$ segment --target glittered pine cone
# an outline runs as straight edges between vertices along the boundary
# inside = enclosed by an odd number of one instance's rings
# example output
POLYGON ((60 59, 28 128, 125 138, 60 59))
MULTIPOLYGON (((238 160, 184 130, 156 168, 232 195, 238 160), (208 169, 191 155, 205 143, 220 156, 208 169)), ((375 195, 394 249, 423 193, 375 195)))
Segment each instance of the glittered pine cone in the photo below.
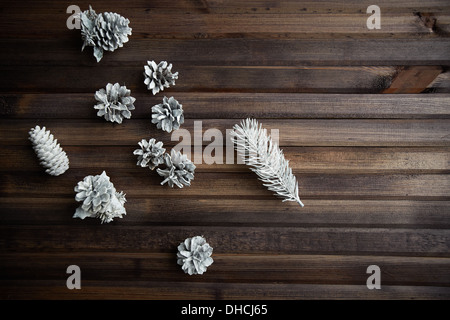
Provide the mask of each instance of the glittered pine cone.
POLYGON ((130 21, 117 13, 107 12, 98 14, 90 7, 90 9, 85 11, 80 14, 81 27, 81 31, 83 42, 82 51, 87 46, 94 46, 94 55, 99 63, 103 56, 103 51, 114 51, 128 41, 128 36, 132 34, 132 29, 128 26, 130 21))
POLYGON ((184 272, 190 275, 197 274, 203 274, 207 269, 214 261, 211 257, 213 249, 206 241, 206 239, 201 236, 196 236, 191 238, 188 238, 178 246, 177 261, 178 265, 181 265, 184 272))
POLYGON ((103 88, 95 92, 95 98, 99 103, 94 106, 95 109, 99 110, 97 113, 98 116, 103 117, 108 121, 113 122, 122 123, 124 118, 128 119, 132 116, 130 111, 135 109, 134 103, 136 99, 130 95, 131 91, 125 87, 127 86, 121 86, 117 83, 114 84, 108 83, 105 89, 103 88))
POLYGON ((194 174, 196 166, 188 159, 186 155, 181 154, 181 152, 172 149, 170 155, 166 153, 164 157, 164 161, 167 169, 162 169, 158 168, 157 173, 165 179, 161 183, 161 185, 167 183, 172 189, 175 184, 180 188, 183 188, 183 186, 190 186, 190 182, 194 179, 194 174))
POLYGON ((60 146, 58 142, 46 127, 41 127, 37 126, 29 131, 29 140, 32 142, 33 148, 39 160, 41 165, 45 168, 47 173, 53 176, 58 176, 64 173, 69 167, 69 160, 65 152, 60 146))
POLYGON ((162 61, 158 64, 154 61, 147 61, 147 65, 144 66, 144 74, 145 78, 144 82, 147 86, 147 90, 152 90, 153 95, 165 89, 170 87, 171 85, 175 85, 175 80, 178 79, 178 72, 172 73, 172 64, 168 64, 167 61, 162 61))
POLYGON ((109 223, 116 217, 120 218, 127 213, 123 205, 126 201, 125 196, 122 192, 118 193, 104 170, 101 175, 92 176, 92 175, 87 176, 81 181, 77 185, 74 189, 76 193, 75 200, 83 203, 76 211, 73 217, 83 219, 87 217, 100 218, 102 223, 109 223))
POLYGON ((164 163, 164 155, 166 150, 163 146, 163 142, 160 141, 158 142, 153 138, 149 140, 142 139, 139 143, 140 149, 134 150, 133 154, 138 156, 137 165, 143 167, 148 167, 153 170, 160 164, 164 163))
POLYGON ((173 97, 168 98, 164 96, 163 102, 152 107, 152 123, 156 124, 157 128, 170 133, 171 132, 180 128, 180 125, 184 123, 184 118, 182 105, 173 97))

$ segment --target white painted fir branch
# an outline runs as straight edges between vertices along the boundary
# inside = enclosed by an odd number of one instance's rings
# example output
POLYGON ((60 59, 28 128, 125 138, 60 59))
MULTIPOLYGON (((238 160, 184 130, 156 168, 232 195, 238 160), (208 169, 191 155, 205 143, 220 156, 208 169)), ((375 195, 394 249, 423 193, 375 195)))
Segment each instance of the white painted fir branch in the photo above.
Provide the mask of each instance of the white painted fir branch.
POLYGON ((232 138, 234 142, 235 148, 246 164, 251 167, 251 170, 255 172, 266 187, 280 197, 285 201, 296 201, 302 208, 304 205, 299 198, 298 191, 298 183, 289 166, 289 161, 285 159, 283 152, 267 133, 266 129, 254 119, 246 119, 237 124, 233 127, 232 138))

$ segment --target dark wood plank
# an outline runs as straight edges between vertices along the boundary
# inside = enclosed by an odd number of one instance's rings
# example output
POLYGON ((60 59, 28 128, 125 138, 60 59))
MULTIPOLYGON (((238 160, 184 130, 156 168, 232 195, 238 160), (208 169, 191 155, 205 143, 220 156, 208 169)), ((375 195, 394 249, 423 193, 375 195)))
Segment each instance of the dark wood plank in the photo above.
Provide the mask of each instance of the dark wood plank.
MULTIPOLYGON (((261 119, 274 118, 282 119, 309 118, 386 118, 390 119, 441 118, 450 118, 450 94, 416 95, 405 94, 389 95, 369 94, 362 96, 358 94, 297 94, 261 93, 210 93, 202 92, 192 93, 176 92, 176 99, 183 105, 189 119, 243 119, 250 117, 261 119)), ((96 111, 93 107, 96 102, 93 93, 68 94, 64 93, 34 94, 27 93, 19 94, 11 94, 7 93, 0 96, 0 115, 4 118, 37 119, 66 118, 68 113, 72 119, 96 119, 96 111)), ((132 113, 132 119, 147 119, 151 112, 151 106, 160 103, 161 97, 152 95, 148 93, 132 92, 132 96, 136 97, 136 108, 132 113)))
MULTIPOLYGON (((206 2, 210 12, 221 13, 250 13, 254 14, 291 13, 313 14, 315 13, 339 15, 345 13, 365 13, 368 5, 357 0, 346 1, 345 6, 339 5, 330 1, 307 1, 285 0, 281 1, 261 0, 242 1, 240 0, 207 0, 206 2)), ((429 12, 446 12, 450 9, 448 3, 443 0, 422 2, 424 1, 393 1, 381 0, 376 3, 382 10, 383 13, 392 14, 418 11, 429 12)))
MULTIPOLYGON (((290 160, 290 166, 294 171, 300 173, 339 174, 394 173, 410 174, 425 173, 450 173, 450 148, 388 148, 338 147, 334 148, 324 147, 284 147, 283 151, 286 158, 290 160)), ((131 146, 118 147, 114 146, 67 146, 63 149, 69 155, 71 169, 82 170, 88 162, 91 170, 103 170, 105 163, 112 169, 121 169, 125 168, 136 173, 144 169, 135 165, 138 158, 131 153, 139 147, 136 143, 135 147, 131 146)), ((223 152, 223 157, 218 159, 203 148, 199 150, 194 150, 188 155, 190 159, 202 159, 197 164, 196 172, 246 172, 250 169, 238 161, 236 154, 228 151, 224 148, 217 148, 223 152), (234 156, 232 163, 227 163, 227 152, 234 156)), ((11 146, 3 150, 3 155, 0 159, 0 173, 19 172, 40 173, 43 169, 37 165, 36 155, 30 146, 11 146), (15 159, 21 159, 20 163, 15 159)))
POLYGON ((97 251, 134 252, 158 252, 173 253, 177 246, 188 237, 196 235, 203 235, 214 249, 214 253, 265 254, 333 254, 339 252, 344 255, 394 255, 444 257, 449 257, 450 237, 448 230, 436 229, 395 229, 373 228, 334 228, 312 227, 306 228, 282 227, 259 227, 187 226, 121 226, 120 222, 107 225, 91 224, 81 220, 75 220, 68 233, 66 226, 52 226, 50 230, 47 226, 0 226, 1 234, 8 240, 0 239, 0 247, 3 253, 26 252, 55 252, 68 250, 93 252, 97 251))
MULTIPOLYGON (((281 1, 261 0, 175 0, 168 2, 163 2, 140 0, 133 0, 133 1, 113 3, 116 10, 144 10, 169 13, 203 13, 207 12, 218 13, 239 13, 264 14, 283 13, 287 14, 296 13, 308 14, 315 13, 339 15, 352 13, 357 14, 365 13, 365 10, 368 6, 357 0, 352 0, 346 1, 346 6, 330 1, 309 1, 285 0, 281 1)), ((378 0, 378 5, 383 8, 383 12, 388 14, 399 13, 406 13, 415 11, 444 13, 449 11, 450 7, 447 1, 443 0, 423 1, 416 0, 400 1, 378 0)), ((42 0, 38 2, 34 1, 28 1, 14 2, 3 8, 4 13, 18 13, 25 8, 35 12, 45 12, 44 8, 48 8, 49 12, 60 12, 72 3, 69 1, 60 1, 56 3, 50 0, 42 0)), ((109 10, 111 6, 110 0, 96 0, 94 9, 100 12, 105 10, 109 10)), ((87 0, 80 0, 76 3, 82 10, 86 10, 92 2, 87 0)))
POLYGON ((368 290, 365 285, 325 285, 303 284, 259 284, 237 283, 230 284, 218 283, 205 284, 201 283, 193 283, 134 281, 129 282, 123 281, 112 283, 97 281, 85 281, 81 292, 69 290, 60 281, 37 281, 2 281, 0 294, 2 298, 15 299, 25 299, 78 300, 91 299, 100 300, 104 299, 115 300, 127 299, 140 300, 186 300, 186 292, 190 293, 189 298, 196 300, 212 300, 216 299, 235 300, 267 300, 332 299, 391 300, 396 299, 405 300, 416 299, 425 300, 450 299, 450 290, 446 287, 410 286, 386 286, 381 290, 368 290))
MULTIPOLYGON (((298 175, 300 195, 304 200, 311 199, 359 200, 363 199, 428 200, 449 200, 450 178, 448 174, 408 175, 368 175, 334 174, 330 175, 308 174, 298 175)), ((275 196, 263 186, 254 173, 212 173, 200 172, 195 174, 195 179, 189 188, 177 189, 172 189, 167 186, 160 186, 161 178, 156 172, 141 171, 136 172, 126 169, 120 170, 104 168, 118 190, 122 190, 127 194, 144 198, 173 197, 203 199, 211 198, 222 199, 261 199, 275 196)), ((18 197, 71 197, 75 195, 73 189, 78 181, 82 180, 84 176, 101 174, 102 170, 93 170, 79 169, 55 178, 44 173, 26 175, 4 174, 0 190, 2 195, 18 197)), ((300 206, 297 211, 301 214, 300 206)))
POLYGON ((133 281, 137 278, 141 281, 165 282, 175 280, 181 283, 212 283, 216 282, 231 283, 284 283, 289 284, 314 283, 318 285, 330 284, 335 285, 364 285, 368 276, 366 272, 368 266, 376 263, 381 270, 382 287, 396 285, 449 287, 448 269, 450 265, 450 258, 414 257, 314 255, 256 255, 213 254, 214 262, 202 277, 186 277, 174 260, 174 253, 109 253, 105 252, 91 253, 68 253, 17 253, 0 255, 2 262, 0 269, 0 284, 6 280, 60 280, 63 286, 66 275, 64 271, 70 265, 79 265, 82 270, 82 288, 85 281, 106 281, 110 282, 133 281), (280 264, 284 266, 284 272, 279 272, 280 264), (417 278, 417 273, 423 277, 417 278), (33 268, 29 269, 32 262, 33 268))
POLYGON ((3 41, 4 48, 0 54, 0 64, 7 66, 26 66, 51 65, 79 67, 84 66, 96 67, 101 66, 108 66, 112 67, 134 65, 139 61, 143 64, 150 59, 157 61, 166 60, 174 64, 234 66, 296 66, 300 65, 313 66, 364 66, 450 65, 450 38, 410 39, 331 39, 327 41, 316 39, 251 39, 246 38, 224 39, 198 39, 184 40, 162 39, 131 39, 123 48, 111 54, 106 53, 105 58, 98 65, 92 54, 91 47, 81 52, 81 38, 69 37, 65 39, 39 40, 7 39, 3 41), (408 51, 408 55, 403 54, 408 51))
MULTIPOLYGON (((448 147, 450 143, 450 119, 414 120, 330 120, 315 119, 307 120, 276 120, 268 119, 260 122, 267 130, 279 129, 279 146, 291 146, 435 146, 448 147)), ((152 137, 163 142, 167 145, 175 145, 182 141, 179 134, 184 134, 189 141, 183 142, 179 145, 187 145, 194 142, 194 124, 198 128, 197 135, 209 129, 216 129, 220 131, 225 139, 227 129, 232 129, 234 125, 241 122, 235 119, 207 119, 195 121, 187 118, 188 108, 185 109, 186 119, 180 130, 168 133, 158 129, 149 120, 133 119, 126 120, 120 125, 108 123, 103 119, 99 118, 90 120, 66 120, 48 119, 44 121, 28 120, 2 120, 0 128, 1 145, 29 145, 28 136, 29 130, 37 125, 44 126, 53 133, 62 146, 79 145, 129 146, 134 148, 141 139, 152 137), (110 138, 114 131, 114 139, 110 138)), ((202 145, 208 145, 212 141, 202 141, 202 145)), ((228 142, 224 140, 224 145, 228 142)))
MULTIPOLYGON (((157 12, 143 9, 139 10, 129 8, 117 12, 130 20, 130 26, 133 30, 132 37, 137 38, 157 37, 172 38, 176 35, 183 37, 202 37, 217 34, 250 34, 268 32, 276 34, 299 33, 314 35, 319 34, 363 34, 369 37, 374 34, 393 34, 410 35, 430 34, 429 29, 422 24, 420 18, 414 15, 412 11, 383 15, 383 27, 378 30, 368 30, 366 23, 369 15, 365 13, 332 15, 328 14, 272 14, 263 16, 255 14, 196 14, 157 12)), ((66 24, 69 14, 63 14, 68 6, 62 5, 56 9, 60 13, 55 15, 49 8, 31 12, 26 16, 22 13, 10 13, 2 14, 0 21, 1 37, 10 39, 21 38, 64 38, 80 31, 67 29, 66 24)), ((434 15, 443 31, 447 32, 450 25, 450 14, 446 13, 434 15)), ((101 8, 95 7, 100 13, 101 8)), ((368 8, 364 5, 363 10, 368 8)))
MULTIPOLYGON (((396 70, 392 67, 310 67, 306 66, 286 67, 194 66, 187 64, 178 64, 173 66, 173 71, 179 72, 179 77, 175 86, 164 91, 163 94, 172 95, 176 92, 197 91, 282 92, 372 93, 376 93, 386 88, 392 75, 396 70)), ((8 67, 3 67, 3 76, 0 80, 1 91, 5 92, 58 92, 69 93, 86 92, 94 94, 96 90, 106 86, 110 82, 117 82, 128 87, 133 91, 150 94, 144 84, 143 67, 146 61, 142 61, 126 66, 111 67, 99 65, 95 67, 95 76, 87 77, 93 68, 89 66, 81 66, 76 68, 55 66, 51 68, 40 66, 26 67, 22 66, 8 67)))
MULTIPOLYGON (((299 211, 298 205, 294 203, 280 203, 279 199, 272 197, 256 200, 250 198, 242 199, 237 198, 229 199, 210 199, 180 198, 174 197, 169 200, 165 197, 153 198, 137 198, 131 194, 127 194, 127 216, 116 223, 122 226, 148 226, 155 225, 174 226, 179 225, 214 226, 221 225, 225 226, 280 227, 335 227, 410 228, 433 229, 448 229, 450 225, 450 218, 447 213, 450 209, 450 201, 384 200, 321 200, 309 199, 306 206, 299 211)), ((73 196, 41 198, 6 197, 0 198, 1 207, 0 218, 2 225, 33 225, 40 226, 63 225, 77 225, 81 223, 71 217, 78 205, 73 196)), ((98 220, 86 220, 81 224, 98 225, 98 220)))

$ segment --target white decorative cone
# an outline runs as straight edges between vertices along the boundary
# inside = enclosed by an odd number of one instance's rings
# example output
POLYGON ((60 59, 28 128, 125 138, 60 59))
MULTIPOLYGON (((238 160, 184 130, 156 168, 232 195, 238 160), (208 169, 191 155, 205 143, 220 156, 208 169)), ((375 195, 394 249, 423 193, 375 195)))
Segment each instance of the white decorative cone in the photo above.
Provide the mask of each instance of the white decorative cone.
POLYGON ((196 166, 192 162, 186 155, 182 155, 180 151, 175 151, 173 148, 170 155, 167 153, 164 154, 164 162, 167 168, 163 169, 157 168, 157 173, 165 179, 161 183, 161 185, 167 183, 172 189, 175 184, 180 188, 183 188, 183 186, 190 186, 191 180, 193 180, 196 166))
POLYGON ((81 181, 77 185, 74 189, 76 193, 75 200, 82 203, 82 204, 76 211, 73 217, 83 219, 87 217, 100 218, 102 223, 109 223, 115 218, 122 218, 123 215, 126 215, 126 211, 124 205, 126 201, 125 194, 117 192, 114 186, 110 181, 110 178, 104 170, 101 175, 92 176, 92 175, 87 176, 81 181))
POLYGON ((190 275, 197 274, 203 274, 207 269, 214 261, 211 257, 213 249, 206 241, 206 239, 201 236, 196 236, 191 238, 188 238, 178 246, 177 261, 178 265, 181 265, 184 272, 190 275))
POLYGON ((69 160, 65 152, 60 146, 58 142, 46 127, 37 126, 29 131, 29 140, 32 142, 33 148, 39 160, 41 165, 45 168, 47 173, 53 176, 58 176, 64 173, 69 167, 69 160))
POLYGON ((93 46, 94 54, 98 62, 102 59, 104 51, 114 51, 119 48, 123 47, 124 43, 128 42, 128 36, 132 34, 132 30, 129 26, 130 21, 126 18, 116 13, 108 12, 97 14, 90 5, 90 9, 80 13, 81 31, 83 42, 82 51, 87 46, 93 46))
POLYGON ((102 117, 106 120, 112 122, 122 123, 124 118, 129 119, 131 118, 131 110, 135 110, 134 102, 137 100, 129 94, 132 92, 126 86, 122 86, 118 83, 113 84, 107 83, 106 88, 102 88, 95 93, 95 98, 98 103, 93 107, 98 111, 96 116, 102 117))
POLYGON ((154 95, 163 90, 175 84, 175 82, 178 78, 178 72, 172 73, 172 64, 168 64, 167 61, 162 61, 158 64, 154 61, 147 61, 147 63, 144 67, 144 75, 145 79, 144 82, 148 90, 151 90, 154 95))

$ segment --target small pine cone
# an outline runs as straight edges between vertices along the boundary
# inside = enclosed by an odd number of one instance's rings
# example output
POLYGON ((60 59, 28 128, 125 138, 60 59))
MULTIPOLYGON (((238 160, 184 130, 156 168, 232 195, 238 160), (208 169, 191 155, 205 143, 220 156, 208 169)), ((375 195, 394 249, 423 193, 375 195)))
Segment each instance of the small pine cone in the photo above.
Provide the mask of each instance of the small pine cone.
POLYGON ((168 64, 167 61, 161 61, 158 65, 153 61, 147 61, 147 65, 144 66, 145 72, 144 71, 145 80, 144 82, 147 86, 148 90, 152 90, 153 95, 159 92, 164 90, 164 88, 168 88, 172 85, 175 85, 175 80, 178 79, 178 72, 172 73, 172 64, 168 64))
POLYGON ((117 13, 107 12, 97 14, 90 5, 90 9, 85 11, 80 14, 81 27, 81 31, 83 42, 82 51, 87 46, 94 46, 94 55, 99 63, 103 56, 103 51, 114 51, 128 41, 128 36, 132 34, 132 29, 128 26, 130 21, 117 13))
POLYGON ((167 152, 164 156, 164 161, 167 169, 157 169, 157 173, 165 179, 161 183, 161 185, 168 183, 169 186, 173 188, 176 184, 179 188, 183 188, 183 186, 190 186, 190 181, 194 179, 194 174, 196 166, 188 159, 186 155, 181 154, 181 152, 173 150, 172 148, 170 156, 167 152))
POLYGON ((123 205, 126 201, 125 194, 117 192, 104 170, 101 175, 92 176, 92 175, 87 176, 81 181, 77 185, 74 189, 76 193, 75 200, 83 204, 78 208, 77 208, 73 218, 79 218, 83 219, 87 217, 97 218, 101 219, 101 223, 109 223, 116 217, 120 218, 127 213, 123 205))
POLYGON ((148 141, 143 139, 138 143, 141 148, 134 150, 133 154, 138 156, 137 165, 143 167, 148 167, 153 170, 160 164, 164 163, 164 154, 166 149, 163 146, 163 142, 160 141, 156 143, 156 140, 153 138, 148 141))
POLYGON ((213 249, 206 241, 206 239, 201 236, 196 236, 191 238, 188 238, 178 246, 177 260, 177 264, 182 266, 183 271, 189 275, 198 274, 203 274, 207 269, 214 261, 211 257, 213 249))
POLYGON ((173 130, 179 129, 180 125, 184 123, 184 118, 182 105, 173 97, 168 98, 164 96, 163 102, 152 107, 152 123, 156 124, 157 128, 170 133, 173 130))
POLYGON ((58 176, 64 173, 69 167, 69 160, 65 152, 60 146, 58 142, 46 127, 41 127, 37 126, 29 131, 29 140, 32 142, 33 148, 39 160, 41 165, 45 168, 47 173, 53 176, 58 176))
POLYGON ((108 83, 106 87, 106 90, 102 88, 95 93, 95 98, 99 103, 93 107, 98 110, 97 116, 103 117, 108 121, 113 122, 122 123, 124 117, 125 118, 130 119, 131 115, 130 111, 135 109, 134 103, 136 99, 130 95, 131 91, 124 86, 121 86, 117 83, 114 84, 108 83))

